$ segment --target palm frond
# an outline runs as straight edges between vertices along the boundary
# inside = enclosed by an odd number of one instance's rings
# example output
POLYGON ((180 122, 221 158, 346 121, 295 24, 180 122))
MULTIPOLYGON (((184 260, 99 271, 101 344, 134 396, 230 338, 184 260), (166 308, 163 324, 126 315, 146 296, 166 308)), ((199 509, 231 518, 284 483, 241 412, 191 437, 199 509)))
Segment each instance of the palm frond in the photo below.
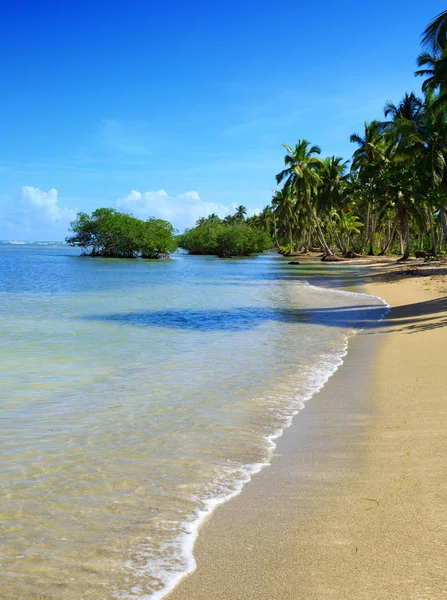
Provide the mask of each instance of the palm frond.
POLYGON ((428 47, 435 53, 441 51, 445 48, 447 39, 447 11, 444 11, 436 16, 427 26, 423 33, 421 42, 423 46, 428 47))

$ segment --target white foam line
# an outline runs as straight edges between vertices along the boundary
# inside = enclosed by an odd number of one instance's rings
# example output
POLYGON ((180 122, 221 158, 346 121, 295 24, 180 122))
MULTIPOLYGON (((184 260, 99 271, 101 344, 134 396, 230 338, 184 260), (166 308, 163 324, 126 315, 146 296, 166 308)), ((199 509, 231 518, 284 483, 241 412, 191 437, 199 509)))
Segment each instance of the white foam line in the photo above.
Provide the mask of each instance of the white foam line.
MULTIPOLYGON (((239 495, 246 483, 250 481, 254 475, 260 472, 265 466, 269 466, 277 445, 276 440, 281 437, 284 432, 292 423, 294 418, 311 398, 321 390, 330 378, 344 362, 343 358, 347 355, 349 339, 364 328, 353 329, 345 337, 340 353, 334 356, 335 360, 329 369, 320 372, 317 382, 307 394, 300 398, 296 407, 287 418, 283 427, 265 437, 268 444, 268 457, 266 461, 249 465, 242 465, 241 469, 245 471, 244 476, 235 483, 236 488, 227 494, 208 499, 202 501, 204 508, 198 511, 194 520, 182 524, 183 532, 177 539, 181 544, 181 553, 186 558, 187 566, 183 571, 174 573, 167 579, 163 588, 151 594, 141 595, 137 592, 130 595, 126 593, 122 598, 137 598, 141 600, 162 600, 176 587, 183 578, 195 571, 197 565, 193 551, 200 527, 205 520, 212 514, 216 507, 239 495)), ((309 287, 337 294, 361 296, 380 300, 385 308, 384 312, 376 322, 382 321, 391 309, 390 305, 382 298, 368 294, 322 287, 309 284, 309 287)), ((311 375, 315 381, 315 371, 311 375)))

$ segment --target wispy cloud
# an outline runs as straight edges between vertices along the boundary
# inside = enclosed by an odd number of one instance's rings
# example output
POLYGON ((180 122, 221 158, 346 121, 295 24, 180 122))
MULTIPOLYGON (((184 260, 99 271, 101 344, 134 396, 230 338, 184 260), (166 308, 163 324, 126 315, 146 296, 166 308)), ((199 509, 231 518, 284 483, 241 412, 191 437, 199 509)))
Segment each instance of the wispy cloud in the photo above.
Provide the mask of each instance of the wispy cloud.
POLYGON ((102 123, 99 138, 100 143, 103 148, 110 152, 118 153, 135 156, 148 155, 149 151, 147 140, 136 125, 134 125, 111 119, 105 119, 102 123))

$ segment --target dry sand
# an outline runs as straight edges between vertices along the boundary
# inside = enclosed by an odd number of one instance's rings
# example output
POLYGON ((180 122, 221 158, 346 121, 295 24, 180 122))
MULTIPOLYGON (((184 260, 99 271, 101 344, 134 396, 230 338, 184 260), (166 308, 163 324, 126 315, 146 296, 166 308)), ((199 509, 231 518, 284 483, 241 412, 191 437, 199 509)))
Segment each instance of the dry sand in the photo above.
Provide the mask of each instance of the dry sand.
POLYGON ((444 269, 422 271, 423 277, 411 277, 407 271, 420 268, 387 264, 376 267, 366 278, 366 292, 385 298, 393 308, 379 329, 366 330, 352 339, 344 365, 306 406, 280 440, 272 463, 250 482, 239 496, 218 508, 202 527, 195 548, 197 571, 185 578, 167 598, 171 600, 237 600, 241 599, 316 600, 447 600, 447 285, 444 269))

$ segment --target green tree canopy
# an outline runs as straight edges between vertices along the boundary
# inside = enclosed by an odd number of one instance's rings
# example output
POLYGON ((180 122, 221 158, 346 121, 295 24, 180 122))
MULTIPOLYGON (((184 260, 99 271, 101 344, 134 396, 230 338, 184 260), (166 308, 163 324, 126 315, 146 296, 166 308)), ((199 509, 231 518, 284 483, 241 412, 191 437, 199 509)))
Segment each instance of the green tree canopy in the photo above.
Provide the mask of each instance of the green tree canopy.
POLYGON ((71 223, 70 228, 72 235, 66 238, 66 242, 73 246, 79 246, 86 255, 119 258, 158 258, 165 257, 177 248, 173 226, 169 222, 159 219, 151 218, 146 221, 139 220, 131 215, 123 213, 111 208, 102 208, 95 210, 90 216, 86 213, 78 213, 76 220, 71 223))

